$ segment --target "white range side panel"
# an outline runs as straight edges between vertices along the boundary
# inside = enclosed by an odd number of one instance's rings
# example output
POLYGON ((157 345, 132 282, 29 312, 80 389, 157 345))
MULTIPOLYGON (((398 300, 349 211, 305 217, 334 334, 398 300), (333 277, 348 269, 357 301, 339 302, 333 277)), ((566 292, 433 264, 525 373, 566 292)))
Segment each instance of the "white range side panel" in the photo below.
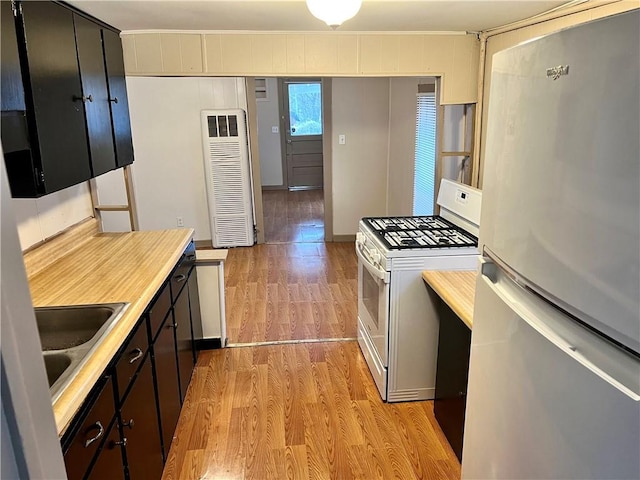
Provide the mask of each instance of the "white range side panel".
POLYGON ((239 108, 231 110, 205 110, 201 113, 203 141, 205 174, 211 227, 212 243, 215 248, 221 248, 239 246, 250 246, 254 244, 254 225, 249 154, 245 112, 239 108))

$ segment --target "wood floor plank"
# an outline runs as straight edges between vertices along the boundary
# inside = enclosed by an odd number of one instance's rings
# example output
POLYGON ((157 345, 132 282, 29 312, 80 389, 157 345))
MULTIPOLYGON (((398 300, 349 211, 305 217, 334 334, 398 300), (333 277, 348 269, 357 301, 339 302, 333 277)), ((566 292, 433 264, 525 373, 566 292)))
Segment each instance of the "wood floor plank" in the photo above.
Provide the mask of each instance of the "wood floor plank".
POLYGON ((460 478, 460 465, 433 417, 432 401, 388 404, 381 401, 356 341, 322 343, 273 345, 224 349, 201 354, 186 400, 162 479, 205 478, 214 480, 255 478, 263 480, 298 479, 407 479, 454 480, 460 478), (358 399, 353 399, 352 384, 360 384, 358 399))

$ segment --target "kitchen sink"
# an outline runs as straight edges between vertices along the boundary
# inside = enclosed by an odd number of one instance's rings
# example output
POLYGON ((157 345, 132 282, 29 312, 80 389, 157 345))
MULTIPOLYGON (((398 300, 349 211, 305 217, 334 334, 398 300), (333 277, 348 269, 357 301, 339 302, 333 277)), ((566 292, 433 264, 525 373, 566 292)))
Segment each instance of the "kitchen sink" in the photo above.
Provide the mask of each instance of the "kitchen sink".
POLYGON ((106 304, 102 305, 86 305, 59 307, 44 307, 35 309, 36 321, 43 351, 61 350, 79 346, 92 340, 94 336, 101 333, 101 329, 106 328, 118 310, 123 304, 106 304))
POLYGON ((35 313, 52 400, 55 401, 67 385, 72 381, 91 355, 125 312, 129 304, 125 303, 101 304, 45 307, 35 308, 35 313))
POLYGON ((63 374, 72 363, 72 359, 70 356, 63 353, 55 353, 43 355, 49 386, 52 387, 55 383, 63 374))

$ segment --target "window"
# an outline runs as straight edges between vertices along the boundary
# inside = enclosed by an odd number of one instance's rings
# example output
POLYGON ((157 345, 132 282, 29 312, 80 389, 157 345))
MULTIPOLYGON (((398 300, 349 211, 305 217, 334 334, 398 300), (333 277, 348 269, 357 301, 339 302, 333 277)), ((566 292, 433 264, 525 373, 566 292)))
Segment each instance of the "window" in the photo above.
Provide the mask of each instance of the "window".
POLYGON ((417 98, 415 160, 414 181, 413 210, 413 215, 434 215, 435 187, 436 139, 436 109, 435 92, 429 93, 419 93, 417 98))
POLYGON ((322 112, 321 89, 321 83, 288 83, 288 89, 291 136, 322 135, 322 112))

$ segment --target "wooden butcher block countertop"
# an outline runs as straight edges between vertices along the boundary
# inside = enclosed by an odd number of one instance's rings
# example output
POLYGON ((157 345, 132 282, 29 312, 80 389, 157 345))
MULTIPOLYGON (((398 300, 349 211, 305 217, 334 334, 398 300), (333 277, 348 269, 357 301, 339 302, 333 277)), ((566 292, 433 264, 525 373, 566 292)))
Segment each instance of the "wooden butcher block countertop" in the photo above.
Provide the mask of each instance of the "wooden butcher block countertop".
POLYGON ((90 357, 85 365, 53 404, 54 415, 59 436, 63 434, 93 387, 174 267, 191 240, 193 233, 192 228, 160 231, 143 231, 124 233, 96 233, 43 269, 28 278, 34 307, 79 304, 129 302, 129 307, 105 339, 90 357))
POLYGON ((473 322, 473 310, 477 272, 473 271, 423 271, 422 276, 425 282, 433 288, 433 289, 467 326, 472 330, 473 322))

